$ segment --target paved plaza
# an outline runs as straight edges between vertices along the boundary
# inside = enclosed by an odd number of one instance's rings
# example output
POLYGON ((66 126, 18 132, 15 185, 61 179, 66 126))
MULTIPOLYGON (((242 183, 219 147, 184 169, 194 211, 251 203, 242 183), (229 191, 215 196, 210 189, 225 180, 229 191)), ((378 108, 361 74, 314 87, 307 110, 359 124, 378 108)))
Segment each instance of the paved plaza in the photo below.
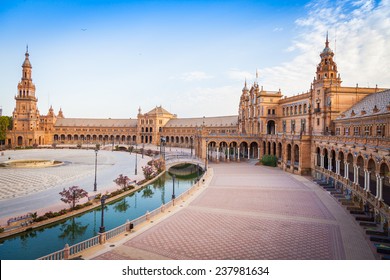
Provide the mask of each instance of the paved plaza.
POLYGON ((306 178, 286 173, 277 168, 256 166, 252 163, 222 163, 211 165, 214 174, 208 186, 191 201, 176 212, 161 220, 122 239, 110 242, 91 253, 82 256, 86 258, 97 259, 267 259, 283 259, 287 260, 308 259, 322 260, 333 259, 362 259, 367 260, 375 258, 361 229, 344 208, 327 192, 306 178))

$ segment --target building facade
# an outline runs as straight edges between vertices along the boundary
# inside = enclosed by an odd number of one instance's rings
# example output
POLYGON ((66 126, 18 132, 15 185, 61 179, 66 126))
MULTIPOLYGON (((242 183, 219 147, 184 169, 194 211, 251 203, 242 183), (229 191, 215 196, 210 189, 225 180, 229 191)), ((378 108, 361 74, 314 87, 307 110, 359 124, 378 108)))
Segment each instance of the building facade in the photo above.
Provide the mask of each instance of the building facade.
POLYGON ((8 131, 6 143, 9 147, 19 147, 66 144, 71 145, 97 144, 130 145, 151 144, 159 146, 162 140, 167 147, 185 147, 193 149, 195 154, 201 158, 216 162, 240 161, 250 159, 259 159, 264 155, 276 155, 279 167, 288 172, 319 177, 332 178, 334 182, 351 191, 360 204, 368 205, 382 220, 389 221, 390 191, 389 173, 390 165, 390 91, 382 88, 354 87, 341 86, 342 81, 327 37, 325 46, 320 55, 320 61, 316 68, 315 75, 309 90, 304 93, 289 97, 283 96, 281 91, 267 91, 255 81, 249 88, 246 81, 242 90, 238 107, 238 115, 232 116, 189 118, 180 118, 161 107, 156 107, 144 114, 139 107, 137 119, 87 119, 65 118, 61 108, 57 115, 51 106, 46 115, 40 114, 34 85, 32 81, 32 68, 27 49, 22 67, 22 78, 17 87, 16 104, 13 114, 13 129, 8 131))

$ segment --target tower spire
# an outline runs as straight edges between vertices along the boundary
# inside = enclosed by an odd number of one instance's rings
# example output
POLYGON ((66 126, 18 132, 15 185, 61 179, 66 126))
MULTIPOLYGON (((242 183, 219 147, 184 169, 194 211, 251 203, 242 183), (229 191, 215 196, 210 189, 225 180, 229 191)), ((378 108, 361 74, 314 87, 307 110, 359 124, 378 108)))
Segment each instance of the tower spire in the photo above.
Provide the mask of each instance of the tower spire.
POLYGON ((329 43, 328 36, 328 32, 327 30, 326 37, 326 43, 325 43, 327 48, 329 48, 329 43))

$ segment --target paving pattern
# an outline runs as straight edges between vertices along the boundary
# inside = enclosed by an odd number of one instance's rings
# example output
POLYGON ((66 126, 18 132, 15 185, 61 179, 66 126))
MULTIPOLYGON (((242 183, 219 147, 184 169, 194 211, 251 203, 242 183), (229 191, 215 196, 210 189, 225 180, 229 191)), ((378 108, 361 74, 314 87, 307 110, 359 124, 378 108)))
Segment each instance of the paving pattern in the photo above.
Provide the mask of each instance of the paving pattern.
POLYGON ((134 237, 130 238, 114 248, 94 255, 93 259, 156 259, 160 258, 173 259, 267 259, 295 260, 312 259, 316 260, 339 259, 373 259, 374 257, 368 244, 358 226, 340 205, 336 204, 332 197, 313 183, 277 169, 251 165, 246 163, 213 164, 214 176, 209 186, 191 203, 175 214, 134 237))

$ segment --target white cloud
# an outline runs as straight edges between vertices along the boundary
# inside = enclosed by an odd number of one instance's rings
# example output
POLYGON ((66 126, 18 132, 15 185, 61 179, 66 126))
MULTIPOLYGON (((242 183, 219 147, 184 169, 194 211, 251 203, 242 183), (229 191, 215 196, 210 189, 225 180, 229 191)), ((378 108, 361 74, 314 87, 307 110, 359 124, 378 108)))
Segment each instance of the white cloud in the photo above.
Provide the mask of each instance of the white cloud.
POLYGON ((194 72, 190 72, 182 74, 181 79, 185 81, 197 81, 209 79, 213 78, 213 76, 209 75, 208 76, 205 72, 197 71, 192 71, 194 72))
POLYGON ((273 30, 273 32, 280 32, 284 30, 282 27, 275 27, 273 30))
POLYGON ((252 73, 248 71, 245 71, 237 69, 230 69, 227 73, 229 78, 232 80, 239 81, 249 80, 253 80, 255 77, 255 73, 252 73))
POLYGON ((384 0, 377 3, 373 1, 319 1, 310 2, 306 7, 308 11, 307 15, 296 20, 296 28, 299 34, 287 51, 298 51, 298 55, 290 61, 278 66, 260 69, 262 79, 266 88, 273 90, 281 87, 283 93, 289 95, 308 90, 315 74, 316 66, 319 62, 319 54, 324 47, 325 37, 327 30, 329 34, 330 46, 335 53, 335 60, 338 65, 338 69, 345 86, 354 86, 357 82, 361 86, 374 86, 390 87, 390 73, 387 68, 390 63, 390 53, 388 49, 390 42, 390 0, 384 0))

